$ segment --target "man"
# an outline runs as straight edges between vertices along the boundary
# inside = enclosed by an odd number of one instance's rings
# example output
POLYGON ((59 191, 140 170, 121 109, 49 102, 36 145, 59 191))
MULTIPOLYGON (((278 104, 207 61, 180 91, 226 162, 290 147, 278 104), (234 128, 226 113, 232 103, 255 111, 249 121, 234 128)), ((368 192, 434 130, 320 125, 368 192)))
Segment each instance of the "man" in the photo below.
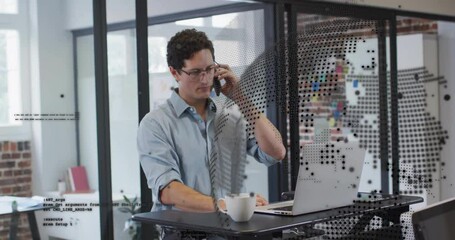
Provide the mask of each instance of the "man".
MULTIPOLYGON (((215 63, 213 44, 204 33, 191 28, 180 32, 170 39, 167 48, 167 59, 170 72, 177 82, 179 86, 168 100, 156 110, 149 113, 142 119, 138 131, 138 149, 142 168, 147 178, 148 186, 152 189, 153 203, 152 211, 168 209, 177 209, 185 211, 206 212, 216 211, 216 207, 211 196, 211 184, 209 172, 209 158, 212 150, 215 133, 215 117, 217 113, 217 108, 210 97, 215 78, 226 81, 220 90, 224 95, 230 97, 237 105, 241 102, 248 107, 244 107, 243 111, 254 111, 252 102, 244 96, 238 87, 238 80, 228 65, 215 63)), ((246 146, 248 153, 264 164, 271 165, 284 158, 286 150, 282 143, 281 136, 277 130, 262 113, 255 113, 260 117, 254 119, 254 133, 255 139, 248 140, 246 146)), ((257 196, 257 205, 264 205, 268 202, 261 196, 257 196)), ((225 209, 224 201, 218 201, 218 207, 225 209)))

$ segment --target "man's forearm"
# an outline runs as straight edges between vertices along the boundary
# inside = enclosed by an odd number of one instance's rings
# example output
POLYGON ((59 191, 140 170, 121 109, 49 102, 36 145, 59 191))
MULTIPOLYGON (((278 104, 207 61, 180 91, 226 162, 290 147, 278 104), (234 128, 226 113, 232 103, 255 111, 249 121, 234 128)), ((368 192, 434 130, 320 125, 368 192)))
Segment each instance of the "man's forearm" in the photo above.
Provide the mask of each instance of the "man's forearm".
POLYGON ((284 159, 286 154, 286 150, 283 145, 281 135, 277 129, 273 125, 264 114, 260 114, 258 120, 257 118, 254 124, 254 134, 259 147, 266 153, 276 159, 280 160, 284 159))
POLYGON ((254 134, 259 147, 266 153, 276 159, 280 160, 284 159, 286 154, 286 150, 283 144, 281 134, 276 128, 268 119, 265 115, 260 112, 252 101, 241 92, 243 91, 238 91, 234 98, 237 105, 239 105, 240 109, 244 116, 251 116, 246 118, 250 126, 250 127, 254 127, 254 134))
POLYGON ((185 211, 202 212, 211 212, 215 211, 213 200, 210 196, 207 196, 198 192, 191 188, 177 181, 173 181, 161 190, 160 198, 162 203, 169 205, 174 205, 175 207, 185 211))

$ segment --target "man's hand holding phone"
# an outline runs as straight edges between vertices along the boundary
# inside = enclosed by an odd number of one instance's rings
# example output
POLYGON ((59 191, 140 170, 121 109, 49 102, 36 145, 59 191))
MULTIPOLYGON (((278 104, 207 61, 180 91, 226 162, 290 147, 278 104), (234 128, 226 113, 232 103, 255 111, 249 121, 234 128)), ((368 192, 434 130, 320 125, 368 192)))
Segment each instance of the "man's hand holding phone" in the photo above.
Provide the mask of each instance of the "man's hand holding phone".
POLYGON ((214 81, 214 83, 213 81, 215 91, 219 96, 219 92, 223 93, 226 96, 231 97, 235 88, 237 87, 239 81, 238 79, 227 64, 218 64, 218 67, 215 72, 214 81), (222 87, 220 81, 224 79, 225 83, 222 87))
POLYGON ((213 80, 213 85, 216 95, 219 96, 221 91, 221 83, 219 79, 218 81, 218 77, 214 77, 213 80))

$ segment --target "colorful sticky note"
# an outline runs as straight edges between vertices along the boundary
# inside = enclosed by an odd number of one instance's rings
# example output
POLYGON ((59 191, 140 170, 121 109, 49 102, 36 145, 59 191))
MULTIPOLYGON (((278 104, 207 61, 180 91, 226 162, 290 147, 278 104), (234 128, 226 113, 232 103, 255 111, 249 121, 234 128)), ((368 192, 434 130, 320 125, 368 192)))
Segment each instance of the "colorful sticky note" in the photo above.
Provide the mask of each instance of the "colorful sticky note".
POLYGON ((358 80, 356 79, 357 80, 353 80, 353 88, 357 88, 358 86, 358 80))
POLYGON ((339 64, 336 68, 336 73, 342 73, 343 71, 343 67, 340 65, 339 64))
POLYGON ((337 108, 338 111, 342 111, 343 109, 343 102, 340 101, 339 103, 338 101, 337 108))
POLYGON ((326 82, 326 75, 320 75, 319 80, 320 78, 320 82, 326 82))
POLYGON ((329 121, 329 125, 330 127, 334 127, 336 122, 334 118, 332 116, 329 121))
POLYGON ((334 119, 335 118, 337 121, 340 115, 340 112, 336 110, 333 112, 334 119))
POLYGON ((319 91, 319 89, 320 83, 318 82, 314 82, 312 86, 314 92, 315 91, 319 91))

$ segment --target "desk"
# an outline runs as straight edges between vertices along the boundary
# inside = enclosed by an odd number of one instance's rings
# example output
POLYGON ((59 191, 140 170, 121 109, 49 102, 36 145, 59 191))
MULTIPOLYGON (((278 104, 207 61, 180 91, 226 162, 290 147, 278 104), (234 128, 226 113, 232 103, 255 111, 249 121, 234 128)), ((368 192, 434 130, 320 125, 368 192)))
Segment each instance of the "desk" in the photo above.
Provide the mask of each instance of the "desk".
POLYGON ((155 224, 172 227, 182 230, 209 232, 233 239, 249 239, 253 238, 262 239, 270 239, 277 236, 279 237, 282 231, 287 229, 349 217, 363 215, 349 233, 355 234, 362 231, 369 222, 374 216, 379 216, 396 224, 400 224, 400 215, 405 212, 409 211, 409 205, 422 202, 423 198, 414 196, 372 195, 362 193, 362 199, 377 199, 384 198, 383 200, 367 201, 368 200, 357 201, 353 204, 348 206, 312 213, 295 216, 280 216, 255 213, 250 221, 243 223, 236 223, 222 213, 193 213, 171 210, 135 214, 132 219, 144 223, 155 224))
MULTIPOLYGON (((100 224, 100 211, 99 192, 85 193, 68 193, 61 194, 55 191, 50 192, 45 192, 44 195, 47 201, 59 205, 58 207, 50 211, 44 211, 36 213, 37 221, 40 234, 43 239, 65 239, 78 240, 99 239, 103 230, 100 224), (75 211, 76 208, 80 208, 84 205, 85 211, 75 211), (59 221, 50 221, 44 219, 56 219, 54 218, 62 219, 59 221), (56 222, 62 224, 57 226, 56 222), (74 211, 69 211, 72 207, 74 211), (51 225, 48 223, 54 223, 51 225)), ((123 231, 126 221, 131 218, 131 214, 119 211, 119 208, 126 203, 123 196, 124 195, 131 200, 135 197, 133 194, 112 193, 113 211, 114 239, 130 239, 129 235, 127 231, 123 231)))
POLYGON ((39 240, 40 238, 35 215, 35 211, 53 208, 52 206, 43 206, 43 204, 40 204, 35 206, 26 208, 26 209, 8 212, 4 212, 0 213, 0 216, 7 215, 11 215, 10 232, 10 239, 16 239, 17 230, 17 226, 20 212, 21 213, 27 213, 27 215, 31 232, 33 240, 39 240))

